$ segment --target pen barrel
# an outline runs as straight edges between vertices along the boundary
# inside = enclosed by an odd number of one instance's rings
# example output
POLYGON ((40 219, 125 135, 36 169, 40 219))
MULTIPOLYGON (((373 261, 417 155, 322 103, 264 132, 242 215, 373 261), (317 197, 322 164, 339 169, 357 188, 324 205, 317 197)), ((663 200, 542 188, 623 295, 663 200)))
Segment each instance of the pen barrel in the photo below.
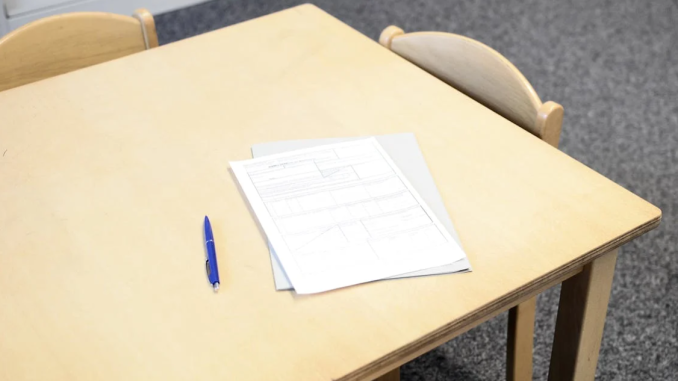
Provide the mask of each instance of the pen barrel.
POLYGON ((213 284, 219 281, 219 276, 217 263, 216 258, 216 251, 215 247, 214 242, 210 240, 210 241, 206 242, 206 246, 208 257, 208 267, 209 269, 208 276, 209 282, 213 284))

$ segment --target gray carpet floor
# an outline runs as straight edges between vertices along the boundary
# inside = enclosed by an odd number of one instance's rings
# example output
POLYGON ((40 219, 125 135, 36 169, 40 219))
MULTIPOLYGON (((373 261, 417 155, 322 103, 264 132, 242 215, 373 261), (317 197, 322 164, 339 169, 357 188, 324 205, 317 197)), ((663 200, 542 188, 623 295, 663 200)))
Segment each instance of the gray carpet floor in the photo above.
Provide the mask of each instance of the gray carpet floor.
MULTIPOLYGON (((314 3, 374 40, 388 24, 395 24, 408 31, 431 30, 455 32, 477 39, 495 48, 515 64, 531 82, 543 100, 553 100, 565 106, 565 117, 561 145, 563 151, 661 208, 664 220, 658 229, 623 247, 617 266, 597 372, 597 380, 678 380, 678 2, 669 0, 638 1, 630 0, 571 0, 549 1, 525 0, 446 1, 442 0, 352 1, 319 0, 314 3)), ((501 380, 505 372, 506 314, 503 314, 402 367, 402 380, 501 380)), ((165 44, 293 6, 298 1, 227 0, 214 1, 156 16, 160 42, 165 44)), ((546 380, 558 302, 559 290, 553 289, 539 296, 535 344, 535 380, 546 380)))

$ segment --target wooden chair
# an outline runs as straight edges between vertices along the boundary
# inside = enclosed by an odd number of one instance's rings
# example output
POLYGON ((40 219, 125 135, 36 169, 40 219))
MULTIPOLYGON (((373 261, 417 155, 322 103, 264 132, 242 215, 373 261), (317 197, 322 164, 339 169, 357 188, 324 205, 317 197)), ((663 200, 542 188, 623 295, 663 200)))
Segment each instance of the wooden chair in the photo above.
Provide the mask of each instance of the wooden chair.
MULTIPOLYGON (((558 147, 564 110, 560 104, 550 101, 543 104, 531 85, 515 66, 499 53, 491 48, 475 40, 455 34, 435 32, 421 32, 405 34, 403 30, 395 26, 389 26, 380 34, 379 43, 501 115, 554 147, 558 147)), ((509 310, 507 361, 507 380, 532 380, 532 358, 536 296, 509 310)))
POLYGON ((158 46, 158 40, 154 20, 151 14, 145 8, 136 11, 132 17, 114 14, 93 12, 71 13, 44 18, 28 24, 8 34, 0 40, 0 91, 19 86, 135 53, 158 46))

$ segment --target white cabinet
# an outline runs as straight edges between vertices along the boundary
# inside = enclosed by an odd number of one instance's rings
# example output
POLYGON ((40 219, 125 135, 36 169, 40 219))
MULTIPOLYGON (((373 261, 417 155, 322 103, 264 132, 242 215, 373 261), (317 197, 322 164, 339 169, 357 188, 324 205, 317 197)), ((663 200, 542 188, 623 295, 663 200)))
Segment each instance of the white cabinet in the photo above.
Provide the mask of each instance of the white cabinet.
POLYGON ((34 20, 48 16, 67 12, 94 11, 107 12, 130 15, 138 8, 146 8, 153 14, 157 14, 199 3, 206 0, 0 0, 0 35, 4 34, 34 20))

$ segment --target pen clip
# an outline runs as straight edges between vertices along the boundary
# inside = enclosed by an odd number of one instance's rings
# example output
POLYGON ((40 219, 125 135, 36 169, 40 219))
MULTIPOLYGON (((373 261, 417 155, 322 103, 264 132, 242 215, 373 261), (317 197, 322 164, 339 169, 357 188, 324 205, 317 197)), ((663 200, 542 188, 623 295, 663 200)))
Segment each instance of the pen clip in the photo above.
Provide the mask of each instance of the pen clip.
POLYGON ((206 260, 206 272, 209 279, 211 272, 209 262, 209 260, 206 260))

